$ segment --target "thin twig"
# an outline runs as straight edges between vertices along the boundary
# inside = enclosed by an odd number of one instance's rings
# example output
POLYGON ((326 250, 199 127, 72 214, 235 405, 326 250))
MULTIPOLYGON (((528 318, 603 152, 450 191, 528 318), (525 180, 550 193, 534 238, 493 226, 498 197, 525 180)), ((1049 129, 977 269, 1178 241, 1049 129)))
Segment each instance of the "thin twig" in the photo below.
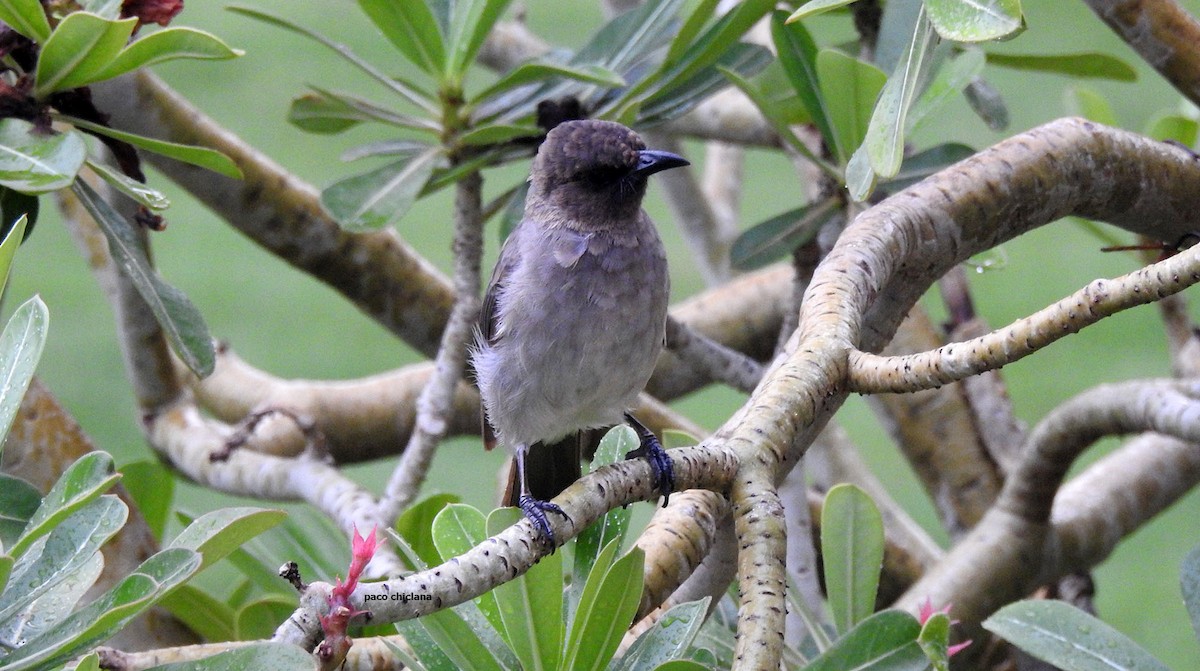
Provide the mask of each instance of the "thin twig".
POLYGON ((764 368, 762 364, 741 353, 731 349, 692 330, 672 316, 667 318, 666 337, 667 348, 701 370, 712 379, 721 382, 746 393, 750 393, 761 378, 764 368))

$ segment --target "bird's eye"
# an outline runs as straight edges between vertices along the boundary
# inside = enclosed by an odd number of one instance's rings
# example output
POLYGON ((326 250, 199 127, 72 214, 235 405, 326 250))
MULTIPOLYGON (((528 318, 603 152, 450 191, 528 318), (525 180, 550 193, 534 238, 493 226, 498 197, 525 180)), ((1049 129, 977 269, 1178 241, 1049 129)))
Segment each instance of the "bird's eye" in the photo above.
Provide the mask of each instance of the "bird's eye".
POLYGON ((614 184, 621 180, 629 171, 615 166, 607 165, 600 165, 587 168, 579 173, 578 177, 580 181, 586 182, 595 186, 605 186, 614 184))

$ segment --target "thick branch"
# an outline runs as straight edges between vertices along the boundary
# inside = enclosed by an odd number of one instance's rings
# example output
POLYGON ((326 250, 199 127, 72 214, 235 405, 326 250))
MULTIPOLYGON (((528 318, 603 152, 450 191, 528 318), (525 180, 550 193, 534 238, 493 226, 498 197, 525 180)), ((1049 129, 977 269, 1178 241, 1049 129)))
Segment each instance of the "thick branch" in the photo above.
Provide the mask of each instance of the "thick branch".
POLYGON ((1200 23, 1174 0, 1085 0, 1086 4, 1117 34, 1181 93, 1196 104, 1200 104, 1200 23))

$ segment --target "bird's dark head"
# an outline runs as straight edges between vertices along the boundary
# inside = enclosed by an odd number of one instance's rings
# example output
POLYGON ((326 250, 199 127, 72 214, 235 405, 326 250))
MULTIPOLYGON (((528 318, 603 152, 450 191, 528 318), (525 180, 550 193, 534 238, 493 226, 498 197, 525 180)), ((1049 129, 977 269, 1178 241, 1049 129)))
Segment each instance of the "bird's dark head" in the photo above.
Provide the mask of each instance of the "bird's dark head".
POLYGON ((688 161, 670 152, 648 150, 638 134, 618 123, 598 120, 579 120, 562 123, 550 131, 540 148, 531 173, 531 196, 552 206, 571 219, 604 225, 609 221, 617 221, 636 216, 646 189, 647 178, 652 174, 666 169, 688 165, 688 161))

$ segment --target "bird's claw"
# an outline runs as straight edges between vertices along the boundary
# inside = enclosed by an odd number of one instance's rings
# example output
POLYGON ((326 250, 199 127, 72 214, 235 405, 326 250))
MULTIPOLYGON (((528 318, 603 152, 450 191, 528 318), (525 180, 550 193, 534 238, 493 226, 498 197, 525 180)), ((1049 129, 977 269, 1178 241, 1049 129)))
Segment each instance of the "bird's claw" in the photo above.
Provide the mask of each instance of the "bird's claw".
POLYGON ((640 444, 639 448, 626 454, 626 459, 645 458, 650 464, 657 489, 663 496, 663 507, 667 506, 670 494, 674 491, 675 481, 672 460, 655 434, 628 413, 625 416, 627 421, 639 436, 640 444))
POLYGON ((556 544, 556 540, 545 512, 553 512, 565 518, 568 522, 572 522, 570 517, 556 504, 546 501, 539 500, 528 494, 523 494, 518 501, 519 507, 535 528, 542 532, 553 548, 556 544))

